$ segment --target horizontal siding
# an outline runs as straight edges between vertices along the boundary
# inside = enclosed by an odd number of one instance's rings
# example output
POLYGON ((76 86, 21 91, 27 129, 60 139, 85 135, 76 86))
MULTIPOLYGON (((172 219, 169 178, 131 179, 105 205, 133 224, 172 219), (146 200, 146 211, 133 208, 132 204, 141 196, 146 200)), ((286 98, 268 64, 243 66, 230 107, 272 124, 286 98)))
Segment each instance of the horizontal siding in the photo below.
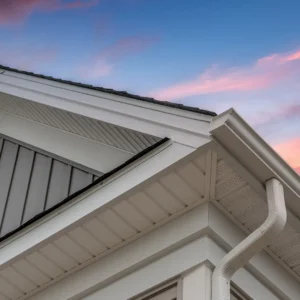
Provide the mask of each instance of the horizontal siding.
POLYGON ((91 171, 83 170, 64 161, 43 152, 40 153, 36 148, 30 149, 30 146, 26 146, 13 140, 0 136, 0 226, 0 236, 3 236, 16 229, 37 215, 59 203, 68 196, 78 191, 92 183, 97 177, 98 173, 92 174, 91 171))

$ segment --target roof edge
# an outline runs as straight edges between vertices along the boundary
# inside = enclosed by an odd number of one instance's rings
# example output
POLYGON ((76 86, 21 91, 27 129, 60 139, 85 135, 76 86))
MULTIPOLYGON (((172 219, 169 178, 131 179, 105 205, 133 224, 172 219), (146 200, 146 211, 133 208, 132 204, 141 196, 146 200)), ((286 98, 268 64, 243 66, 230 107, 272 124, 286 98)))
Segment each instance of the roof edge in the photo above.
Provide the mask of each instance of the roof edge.
MULTIPOLYGON (((210 126, 209 132, 219 141, 226 146, 228 146, 227 138, 224 134, 224 130, 231 133, 243 143, 246 148, 252 152, 268 170, 276 177, 280 179, 300 198, 300 176, 287 163, 275 150, 268 145, 234 109, 231 109, 226 111, 213 119, 210 126)), ((231 148, 231 151, 234 147, 237 155, 241 160, 241 155, 238 155, 238 150, 234 144, 231 148)), ((244 156, 245 165, 250 163, 245 161, 249 158, 244 156)))
POLYGON ((96 180, 87 186, 76 192, 72 194, 54 206, 42 212, 26 222, 16 229, 8 233, 0 238, 0 243, 32 224, 52 212, 66 204, 78 196, 88 191, 95 186, 99 184, 102 184, 104 180, 108 179, 117 173, 138 160, 147 154, 161 146, 171 140, 168 138, 164 138, 147 148, 137 154, 129 159, 125 162, 111 171, 102 175, 96 180))
POLYGON ((44 79, 60 83, 72 85, 78 87, 89 89, 106 93, 123 97, 131 98, 132 99, 159 105, 174 108, 205 115, 211 116, 213 117, 218 115, 214 112, 202 109, 196 107, 188 106, 181 104, 174 103, 166 101, 161 101, 150 97, 146 97, 126 92, 127 91, 119 91, 112 89, 105 88, 87 84, 56 78, 49 76, 44 75, 12 68, 6 66, 0 65, 0 74, 3 74, 1 70, 14 72, 25 75, 32 76, 37 78, 44 79))

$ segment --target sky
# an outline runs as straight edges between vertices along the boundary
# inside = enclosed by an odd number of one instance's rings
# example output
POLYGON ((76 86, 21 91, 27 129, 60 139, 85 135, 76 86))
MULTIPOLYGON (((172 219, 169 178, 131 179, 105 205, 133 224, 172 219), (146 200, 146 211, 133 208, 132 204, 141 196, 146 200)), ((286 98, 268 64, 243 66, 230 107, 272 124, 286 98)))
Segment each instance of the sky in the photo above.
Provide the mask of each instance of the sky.
POLYGON ((0 0, 0 64, 65 79, 121 90, 166 101, 175 102, 210 110, 220 113, 232 107, 300 174, 300 21, 299 17, 300 5, 298 0, 254 0, 248 1, 230 0, 61 0, 0 0))

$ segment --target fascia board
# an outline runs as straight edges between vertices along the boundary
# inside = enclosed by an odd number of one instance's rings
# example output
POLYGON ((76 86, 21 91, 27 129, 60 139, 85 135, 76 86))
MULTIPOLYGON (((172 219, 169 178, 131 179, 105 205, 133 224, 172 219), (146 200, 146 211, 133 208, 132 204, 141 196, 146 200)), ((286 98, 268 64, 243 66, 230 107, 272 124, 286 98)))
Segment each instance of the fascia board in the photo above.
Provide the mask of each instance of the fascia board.
POLYGON ((300 177, 273 149, 246 123, 232 108, 213 119, 209 130, 212 136, 231 154, 255 176, 263 185, 268 180, 272 178, 277 178, 284 184, 287 206, 300 216, 300 177))
MULTIPOLYGON (((194 148, 175 143, 170 142, 163 145, 139 160, 134 164, 121 171, 111 178, 106 182, 102 182, 85 192, 69 203, 42 218, 41 220, 37 221, 19 234, 10 238, 2 245, 0 253, 0 266, 3 266, 40 247, 77 224, 82 221, 93 216, 114 203, 122 197, 127 196, 135 192, 145 184, 152 180, 156 180, 157 176, 161 176, 161 172, 166 172, 178 164, 182 163, 190 154, 194 155, 194 148)), ((209 140, 207 140, 206 148, 209 144, 209 140)))
MULTIPOLYGON (((253 272, 253 274, 263 282, 267 283, 270 288, 280 295, 284 297, 284 299, 291 299, 295 300, 299 298, 300 290, 299 282, 286 270, 279 264, 269 256, 266 252, 262 251, 254 256, 249 262, 247 268, 253 272)), ((219 210, 214 205, 210 204, 209 211, 209 222, 210 236, 223 248, 229 251, 246 238, 246 234, 240 229, 228 218, 219 210)), ((218 262, 212 257, 210 260, 216 265, 218 262)), ((224 254, 220 257, 223 258, 224 254)))
POLYGON ((146 107, 139 105, 134 101, 134 105, 125 101, 119 101, 113 100, 104 93, 95 95, 81 91, 74 90, 47 84, 18 77, 8 76, 4 74, 0 74, 0 91, 5 93, 50 106, 89 117, 119 126, 163 138, 168 137, 177 142, 191 146, 196 148, 201 146, 202 138, 208 136, 208 129, 212 117, 191 112, 179 113, 175 113, 173 108, 166 108, 162 109, 158 108, 158 104, 151 107, 146 107))

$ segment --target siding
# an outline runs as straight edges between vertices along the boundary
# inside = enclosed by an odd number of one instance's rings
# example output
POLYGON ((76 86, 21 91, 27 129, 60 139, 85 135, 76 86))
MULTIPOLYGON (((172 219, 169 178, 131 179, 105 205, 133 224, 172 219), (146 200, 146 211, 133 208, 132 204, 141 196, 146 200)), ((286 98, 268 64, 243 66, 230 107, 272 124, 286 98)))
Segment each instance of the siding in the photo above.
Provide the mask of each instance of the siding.
POLYGON ((100 174, 76 165, 45 152, 23 144, 0 135, 0 237, 1 237, 16 229, 37 215, 59 203, 67 197, 85 187, 94 181, 100 174))

